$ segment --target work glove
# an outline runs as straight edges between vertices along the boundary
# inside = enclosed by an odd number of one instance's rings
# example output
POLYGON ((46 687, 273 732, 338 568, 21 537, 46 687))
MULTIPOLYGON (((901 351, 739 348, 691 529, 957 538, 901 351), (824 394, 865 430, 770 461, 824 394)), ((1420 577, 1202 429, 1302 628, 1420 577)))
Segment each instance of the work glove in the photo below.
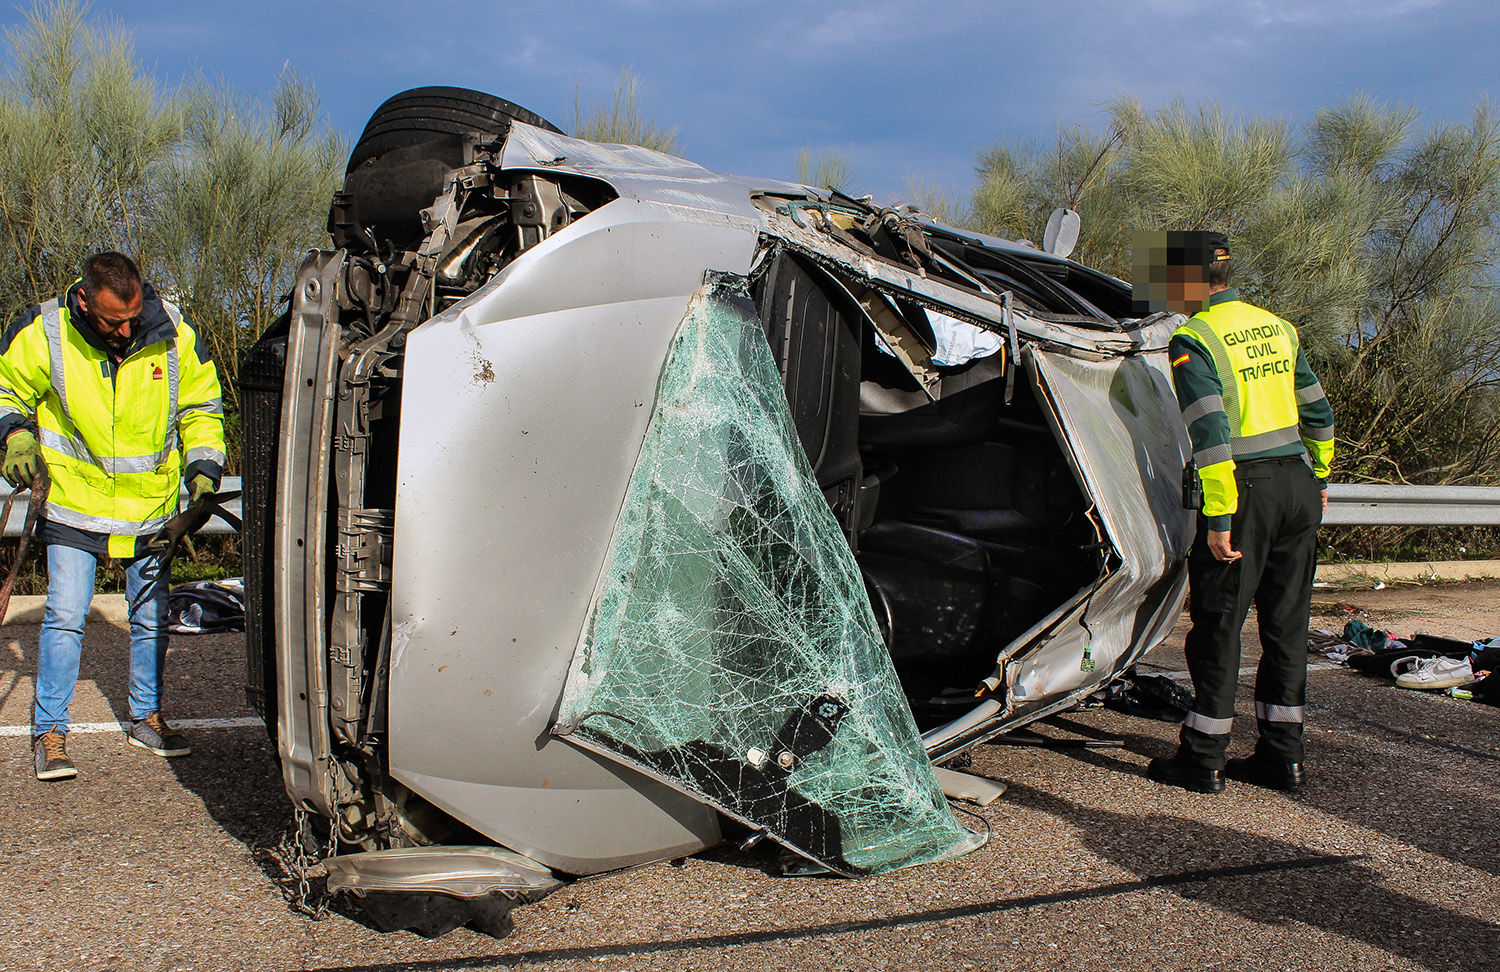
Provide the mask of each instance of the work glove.
POLYGON ((31 486, 38 473, 44 466, 36 436, 31 432, 23 428, 12 433, 6 441, 6 447, 3 465, 0 470, 11 485, 18 488, 31 486))
POLYGON ((211 496, 217 491, 214 481, 207 474, 197 474, 188 483, 188 497, 189 505, 206 496, 211 496))

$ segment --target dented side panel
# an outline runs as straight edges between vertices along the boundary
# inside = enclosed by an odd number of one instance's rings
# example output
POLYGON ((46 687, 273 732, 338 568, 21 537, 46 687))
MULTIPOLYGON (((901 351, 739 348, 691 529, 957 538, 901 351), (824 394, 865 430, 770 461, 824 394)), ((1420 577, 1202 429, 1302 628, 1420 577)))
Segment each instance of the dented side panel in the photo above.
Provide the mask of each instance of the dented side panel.
POLYGON ((390 691, 390 767, 393 776, 442 809, 496 841, 561 871, 591 873, 691 852, 718 840, 717 819, 709 808, 658 783, 551 738, 548 732, 645 429, 669 342, 706 268, 747 268, 756 238, 749 225, 685 218, 668 208, 620 199, 524 254, 485 289, 411 333, 405 358, 393 568, 393 640, 390 691))
MULTIPOLYGON (((1165 356, 1161 351, 1094 360, 1031 348, 1024 354, 1054 429, 1092 506, 1090 513, 1111 553, 1097 581, 1057 608, 1005 648, 990 686, 998 695, 951 723, 923 736, 930 756, 938 759, 1072 705, 1114 678, 1167 636, 1177 620, 1186 592, 1186 556, 1193 537, 1194 514, 1180 506, 1180 471, 1189 447, 1170 387, 1165 356)), ((1151 343, 1159 337, 1149 331, 1166 323, 1149 324, 1143 337, 1151 343)))
POLYGON ((1075 623, 1023 660, 1012 691, 1018 701, 1090 690, 1130 664, 1165 634, 1157 622, 1161 612, 1174 617, 1181 600, 1185 559, 1194 533, 1193 513, 1182 508, 1178 481, 1189 448, 1160 352, 1094 361, 1036 350, 1033 359, 1042 391, 1060 423, 1062 436, 1117 560, 1079 611, 1075 623))

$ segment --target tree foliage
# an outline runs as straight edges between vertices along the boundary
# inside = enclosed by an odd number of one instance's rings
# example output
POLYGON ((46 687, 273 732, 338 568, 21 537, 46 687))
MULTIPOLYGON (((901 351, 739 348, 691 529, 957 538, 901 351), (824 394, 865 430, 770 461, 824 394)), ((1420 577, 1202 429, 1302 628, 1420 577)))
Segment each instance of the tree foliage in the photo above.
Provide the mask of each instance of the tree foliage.
POLYGON ((138 69, 126 37, 90 27, 79 4, 65 1, 29 11, 25 26, 5 32, 11 58, 10 70, 0 82, 0 307, 7 319, 38 299, 58 292, 76 277, 81 260, 89 253, 106 247, 139 252, 143 228, 153 213, 152 180, 180 135, 180 119, 138 69))
MULTIPOLYGON (((290 70, 282 75, 268 104, 251 102, 199 79, 186 89, 181 99, 182 137, 177 150, 161 163, 154 187, 155 217, 145 231, 145 248, 160 285, 172 292, 207 339, 217 361, 238 363, 261 331, 276 317, 280 296, 288 291, 306 249, 323 242, 328 200, 341 175, 346 152, 342 138, 319 124, 316 95, 290 70)), ((236 405, 234 390, 225 386, 226 406, 236 405)))
POLYGON ((910 178, 906 187, 907 203, 938 221, 956 227, 970 226, 973 222, 972 202, 956 195, 945 187, 910 178))
POLYGON ((1339 478, 1389 482, 1456 483, 1494 481, 1500 472, 1500 276, 1496 245, 1500 218, 1500 122, 1486 103, 1476 107, 1469 121, 1419 128, 1415 111, 1358 97, 1322 111, 1299 132, 1283 120, 1232 116, 1216 105, 1189 106, 1179 99, 1153 112, 1126 98, 1110 105, 1106 131, 1066 130, 1046 150, 1025 142, 991 146, 978 152, 978 183, 965 216, 969 227, 1017 239, 1039 239, 1049 211, 1061 205, 1077 209, 1084 220, 1077 259, 1127 277, 1133 229, 1219 229, 1231 235, 1235 285, 1246 297, 1295 323, 1338 414, 1339 478))
POLYGON ((135 255, 146 277, 180 304, 215 354, 229 412, 235 410, 233 374, 244 351, 274 315, 306 249, 325 244, 327 203, 342 174, 343 142, 321 118, 315 93, 288 70, 266 103, 239 97, 198 77, 171 93, 161 91, 140 66, 125 34, 94 25, 76 0, 53 0, 31 8, 23 26, 6 32, 11 61, 0 83, 0 310, 8 321, 28 306, 62 292, 76 277, 84 257, 105 248, 135 255))

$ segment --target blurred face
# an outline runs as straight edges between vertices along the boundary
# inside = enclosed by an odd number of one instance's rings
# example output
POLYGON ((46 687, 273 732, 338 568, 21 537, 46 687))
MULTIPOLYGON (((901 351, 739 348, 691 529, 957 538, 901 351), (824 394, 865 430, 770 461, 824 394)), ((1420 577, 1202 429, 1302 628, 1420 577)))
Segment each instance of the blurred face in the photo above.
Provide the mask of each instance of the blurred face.
POLYGON ((111 349, 120 352, 127 348, 140 322, 143 305, 143 294, 138 287, 129 301, 122 299, 104 287, 92 300, 80 291, 78 298, 80 308, 111 349))
POLYGON ((1168 309, 1178 313, 1193 314, 1209 307, 1210 287, 1202 267, 1190 266, 1168 266, 1167 299, 1168 309))

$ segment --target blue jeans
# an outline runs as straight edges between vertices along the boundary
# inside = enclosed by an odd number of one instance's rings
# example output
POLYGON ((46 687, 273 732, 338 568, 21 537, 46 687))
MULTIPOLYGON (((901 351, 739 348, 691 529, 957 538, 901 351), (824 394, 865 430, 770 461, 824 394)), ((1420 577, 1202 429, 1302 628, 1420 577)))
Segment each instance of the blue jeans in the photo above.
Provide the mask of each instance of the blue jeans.
MULTIPOLYGON (((64 733, 68 732, 69 710, 79 672, 85 619, 92 599, 98 558, 93 553, 54 543, 47 548, 49 582, 45 616, 40 630, 33 730, 37 736, 55 728, 64 733)), ((131 670, 129 696, 130 718, 141 719, 160 709, 163 664, 168 641, 166 624, 169 580, 165 578, 130 615, 131 670)), ((158 571, 159 558, 147 555, 126 563, 126 604, 135 605, 158 571)))

